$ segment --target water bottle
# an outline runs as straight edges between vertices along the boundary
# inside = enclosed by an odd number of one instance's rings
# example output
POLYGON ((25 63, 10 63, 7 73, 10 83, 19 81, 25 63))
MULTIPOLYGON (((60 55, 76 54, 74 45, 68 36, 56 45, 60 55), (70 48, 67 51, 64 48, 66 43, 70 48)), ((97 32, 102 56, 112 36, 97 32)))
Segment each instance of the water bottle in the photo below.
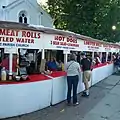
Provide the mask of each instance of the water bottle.
POLYGON ((4 66, 1 72, 1 79, 2 81, 6 81, 6 75, 7 77, 6 71, 4 66))

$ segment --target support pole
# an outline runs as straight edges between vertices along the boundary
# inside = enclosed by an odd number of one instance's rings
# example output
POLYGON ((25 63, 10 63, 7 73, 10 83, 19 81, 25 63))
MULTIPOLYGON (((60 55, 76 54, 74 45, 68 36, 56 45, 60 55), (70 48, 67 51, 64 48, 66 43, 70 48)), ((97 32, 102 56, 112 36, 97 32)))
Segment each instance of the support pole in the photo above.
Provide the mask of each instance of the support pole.
POLYGON ((36 51, 35 49, 33 56, 33 59, 35 63, 36 61, 36 51))
POLYGON ((92 60, 94 60, 94 52, 92 52, 92 60))
POLYGON ((18 66, 19 68, 19 61, 20 57, 19 59, 19 53, 17 48, 17 67, 16 65, 17 69, 17 74, 16 72, 17 76, 19 72, 18 66))
POLYGON ((113 52, 111 52, 111 61, 113 61, 113 52))
POLYGON ((100 59, 102 63, 102 52, 100 52, 100 59))
POLYGON ((106 63, 108 60, 108 52, 106 52, 106 63))
POLYGON ((45 59, 45 51, 46 50, 42 49, 42 59, 45 59))
POLYGON ((68 54, 64 54, 64 64, 66 64, 68 60, 68 54))
POLYGON ((12 78, 12 60, 13 54, 11 52, 9 55, 9 80, 13 79, 12 78))

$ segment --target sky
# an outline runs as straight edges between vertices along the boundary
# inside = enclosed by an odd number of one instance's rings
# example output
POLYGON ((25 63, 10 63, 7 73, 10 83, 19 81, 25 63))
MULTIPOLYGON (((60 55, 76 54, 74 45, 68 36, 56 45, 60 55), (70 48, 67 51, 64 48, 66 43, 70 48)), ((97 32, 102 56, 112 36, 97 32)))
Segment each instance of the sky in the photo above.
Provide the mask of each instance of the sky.
POLYGON ((39 4, 40 3, 43 4, 44 6, 47 1, 48 0, 46 0, 37 0, 39 4))

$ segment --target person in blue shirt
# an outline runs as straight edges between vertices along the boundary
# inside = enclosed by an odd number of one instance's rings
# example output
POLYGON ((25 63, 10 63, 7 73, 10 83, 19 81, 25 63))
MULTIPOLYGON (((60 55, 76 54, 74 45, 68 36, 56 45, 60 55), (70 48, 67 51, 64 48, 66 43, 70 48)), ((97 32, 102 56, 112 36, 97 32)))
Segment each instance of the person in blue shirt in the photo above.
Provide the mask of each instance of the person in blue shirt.
POLYGON ((49 61, 48 61, 46 65, 47 65, 48 70, 53 71, 57 71, 58 67, 58 64, 55 58, 53 58, 49 61))

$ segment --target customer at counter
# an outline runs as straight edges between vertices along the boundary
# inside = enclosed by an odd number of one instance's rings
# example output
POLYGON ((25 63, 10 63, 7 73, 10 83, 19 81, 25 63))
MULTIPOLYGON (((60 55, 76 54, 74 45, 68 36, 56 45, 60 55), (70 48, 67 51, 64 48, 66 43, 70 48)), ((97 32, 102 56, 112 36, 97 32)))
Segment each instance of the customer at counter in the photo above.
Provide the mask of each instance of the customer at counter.
POLYGON ((85 57, 87 56, 83 53, 81 54, 83 59, 81 61, 81 65, 83 72, 83 82, 85 87, 85 91, 83 92, 82 96, 87 97, 89 96, 89 82, 91 78, 91 70, 92 62, 89 58, 89 56, 85 57))
POLYGON ((79 78, 79 74, 81 70, 80 71, 80 66, 78 62, 76 62, 76 58, 75 54, 71 54, 70 57, 70 61, 66 64, 65 69, 65 70, 67 73, 67 84, 68 88, 67 97, 67 104, 70 105, 71 105, 71 93, 73 87, 73 105, 78 105, 79 104, 77 100, 77 89, 79 78))
POLYGON ((77 57, 77 61, 80 65, 81 58, 80 57, 80 52, 78 52, 77 57))
POLYGON ((99 65, 101 62, 99 55, 96 55, 95 60, 95 65, 99 65))
POLYGON ((120 62, 120 56, 118 55, 117 55, 115 61, 114 59, 115 71, 117 74, 119 72, 120 62))
POLYGON ((113 63, 116 57, 113 53, 112 58, 113 63))

